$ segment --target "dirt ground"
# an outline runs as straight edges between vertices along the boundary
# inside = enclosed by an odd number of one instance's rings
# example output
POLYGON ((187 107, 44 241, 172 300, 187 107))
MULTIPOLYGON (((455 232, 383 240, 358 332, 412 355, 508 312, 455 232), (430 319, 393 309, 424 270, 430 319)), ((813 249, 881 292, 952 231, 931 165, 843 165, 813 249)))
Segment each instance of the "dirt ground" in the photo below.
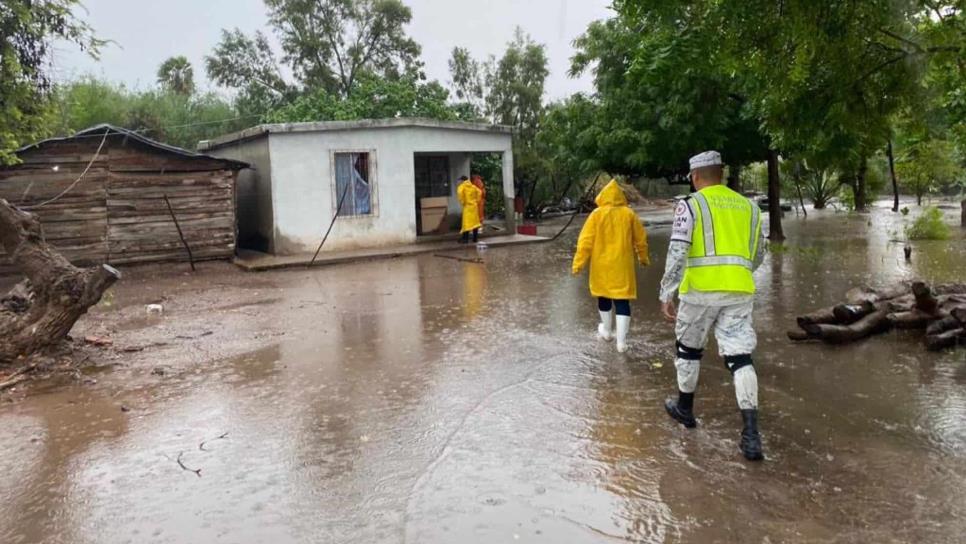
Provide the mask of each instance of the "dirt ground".
POLYGON ((849 287, 918 278, 932 282, 965 281, 966 241, 960 232, 949 242, 915 242, 912 263, 904 262, 895 234, 907 220, 879 209, 867 217, 827 212, 785 217, 789 244, 770 255, 759 274, 756 318, 766 463, 747 464, 737 454, 739 422, 729 375, 710 347, 696 401, 699 428, 691 432, 670 423, 660 404, 675 388, 671 329, 658 316, 657 290, 669 233, 654 211, 650 233, 653 266, 640 271, 629 355, 594 339, 596 308, 582 279, 568 273, 577 226, 556 242, 488 250, 482 265, 424 256, 248 274, 225 263, 203 263, 193 275, 181 264, 130 268, 105 299, 77 324, 73 337, 109 339, 110 346, 87 348, 93 363, 80 374, 17 387, 0 397, 0 542, 550 542, 960 542, 966 526, 966 351, 926 354, 917 338, 898 332, 849 346, 791 345, 783 335, 798 313, 839 300, 849 287), (163 313, 148 313, 148 304, 161 304, 163 313))

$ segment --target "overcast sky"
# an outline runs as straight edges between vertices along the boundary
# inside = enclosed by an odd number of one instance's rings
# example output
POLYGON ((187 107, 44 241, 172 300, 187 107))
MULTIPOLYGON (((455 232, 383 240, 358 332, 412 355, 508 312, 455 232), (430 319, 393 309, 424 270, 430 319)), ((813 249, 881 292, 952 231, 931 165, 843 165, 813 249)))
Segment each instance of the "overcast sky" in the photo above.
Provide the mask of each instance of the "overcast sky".
MULTIPOLYGON (((117 42, 106 47, 98 62, 66 47, 58 47, 54 60, 55 76, 61 80, 91 73, 141 89, 153 86, 158 65, 169 56, 186 55, 195 67, 196 80, 201 88, 210 88, 204 73, 203 58, 218 43, 221 29, 238 27, 247 33, 266 28, 267 16, 262 0, 82 0, 88 14, 79 13, 95 30, 98 37, 117 42)), ((591 21, 608 17, 610 0, 403 0, 414 12, 409 34, 422 45, 427 75, 445 84, 449 81, 447 60, 454 46, 465 46, 479 59, 491 54, 499 55, 512 37, 514 27, 519 25, 538 42, 546 45, 551 71, 547 84, 548 97, 552 99, 564 97, 578 91, 592 91, 589 76, 576 80, 566 77, 573 39, 580 35, 591 21)))

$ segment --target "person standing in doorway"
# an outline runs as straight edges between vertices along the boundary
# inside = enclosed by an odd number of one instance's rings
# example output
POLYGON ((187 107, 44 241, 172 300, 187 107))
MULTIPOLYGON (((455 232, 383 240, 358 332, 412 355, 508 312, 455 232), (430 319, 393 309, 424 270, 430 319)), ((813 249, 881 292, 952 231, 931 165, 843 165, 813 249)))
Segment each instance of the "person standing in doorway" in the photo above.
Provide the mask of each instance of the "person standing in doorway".
POLYGON ((472 232, 473 243, 478 242, 478 237, 479 231, 482 226, 479 210, 482 199, 482 191, 470 181, 467 176, 460 176, 460 183, 457 189, 457 196, 462 208, 461 236, 460 243, 465 244, 469 242, 469 237, 472 232))
POLYGON ((486 217, 485 211, 486 197, 486 191, 485 184, 480 174, 472 174, 471 179, 474 185, 479 189, 481 193, 478 207, 479 211, 479 217, 482 222, 486 217))
POLYGON ((713 329, 724 364, 732 374, 738 406, 743 420, 740 450, 749 461, 764 459, 758 424, 758 380, 751 356, 757 344, 753 323, 754 272, 763 260, 765 248, 761 226, 761 212, 756 204, 722 184, 723 166, 720 153, 708 151, 690 158, 690 175, 696 191, 679 204, 675 213, 665 272, 659 294, 664 318, 675 323, 678 399, 666 399, 665 408, 669 415, 687 428, 695 427, 697 422, 693 414, 694 396, 697 387, 700 363, 709 334, 713 329), (674 296, 680 292, 680 309, 675 309, 674 296))
POLYGON ((598 308, 601 322, 598 327, 598 335, 601 339, 609 341, 616 337, 617 351, 623 353, 627 351, 627 336, 630 326, 630 300, 636 300, 637 290, 635 258, 643 266, 649 265, 649 258, 646 232, 636 212, 629 207, 625 196, 615 179, 610 181, 600 192, 595 199, 597 207, 588 217, 580 233, 571 270, 575 276, 590 262, 590 291, 598 300, 598 308), (612 311, 616 311, 616 329, 615 322, 612 311))

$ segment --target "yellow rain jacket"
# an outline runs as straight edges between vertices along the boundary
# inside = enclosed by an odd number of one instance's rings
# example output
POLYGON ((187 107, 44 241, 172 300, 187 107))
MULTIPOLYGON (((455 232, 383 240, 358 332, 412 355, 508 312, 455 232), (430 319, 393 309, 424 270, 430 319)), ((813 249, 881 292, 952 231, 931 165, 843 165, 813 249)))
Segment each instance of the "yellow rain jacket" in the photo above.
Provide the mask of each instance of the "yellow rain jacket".
POLYGON ((638 261, 645 266, 649 264, 649 258, 646 232, 636 212, 628 207, 626 197, 615 180, 611 180, 596 197, 595 201, 598 207, 587 218, 579 237, 572 267, 573 274, 578 274, 590 260, 590 291, 593 296, 619 300, 633 300, 637 298, 636 283, 635 252, 638 261))
POLYGON ((472 231, 482 227, 481 219, 479 211, 483 196, 482 191, 470 181, 468 180, 461 183, 457 189, 457 196, 462 207, 462 218, 461 233, 472 231))

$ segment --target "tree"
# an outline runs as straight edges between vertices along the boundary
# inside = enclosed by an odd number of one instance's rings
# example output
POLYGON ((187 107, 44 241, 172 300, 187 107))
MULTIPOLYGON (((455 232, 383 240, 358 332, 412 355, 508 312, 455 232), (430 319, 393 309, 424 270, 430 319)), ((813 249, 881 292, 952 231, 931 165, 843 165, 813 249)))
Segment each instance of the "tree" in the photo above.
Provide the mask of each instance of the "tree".
POLYGON ((205 57, 206 72, 211 80, 221 86, 238 90, 238 109, 245 114, 261 114, 294 94, 295 88, 289 85, 282 76, 278 61, 266 36, 258 30, 252 38, 247 36, 237 28, 231 31, 223 30, 221 40, 212 53, 205 57))
POLYGON ((282 59, 293 72, 297 84, 290 85, 282 78, 276 58, 266 37, 257 31, 252 38, 237 30, 223 31, 222 40, 205 62, 210 78, 223 86, 243 90, 248 101, 264 105, 290 94, 293 88, 322 89, 341 97, 349 96, 362 77, 366 74, 395 79, 407 74, 420 76, 419 45, 406 35, 405 27, 412 19, 412 11, 399 0, 265 0, 269 13, 269 22, 279 37, 284 55, 282 59))
POLYGON ((576 41, 577 53, 572 60, 572 73, 577 74, 590 69, 594 72, 601 117, 598 121, 602 155, 611 171, 686 182, 688 157, 703 150, 718 149, 734 172, 750 162, 770 160, 771 239, 782 238, 777 151, 760 128, 761 122, 729 55, 729 50, 706 38, 719 32, 701 29, 703 10, 688 3, 634 2, 615 2, 619 17, 591 24, 586 33, 576 41))
POLYGON ((160 65, 157 75, 158 84, 164 89, 179 94, 187 96, 194 94, 195 88, 193 73, 193 67, 185 56, 169 57, 160 65))
POLYGON ((937 192, 943 186, 951 186, 958 172, 957 165, 953 159, 954 153, 953 148, 950 142, 941 140, 927 140, 912 145, 897 161, 897 168, 904 186, 911 190, 917 199, 917 205, 921 206, 923 197, 928 194, 937 192))
POLYGON ((543 171, 541 158, 535 147, 545 108, 544 102, 545 84, 549 72, 545 46, 534 42, 519 26, 500 59, 491 59, 484 63, 474 60, 466 50, 456 48, 450 60, 451 77, 460 100, 470 99, 454 106, 458 109, 462 108, 472 114, 483 112, 485 119, 491 122, 514 127, 514 175, 528 194, 528 204, 533 205, 538 184, 548 179, 543 171), (480 81, 475 80, 474 71, 483 75, 480 81))
POLYGON ((451 86, 457 100, 456 107, 465 111, 469 117, 482 118, 485 114, 486 108, 485 99, 488 88, 486 84, 492 71, 493 60, 484 64, 474 59, 466 48, 456 47, 452 52, 448 64, 451 77, 451 86))
POLYGON ((456 111, 448 102, 448 91, 436 82, 425 83, 411 76, 393 80, 367 75, 360 78, 350 94, 344 98, 323 90, 305 94, 270 112, 265 116, 265 121, 278 123, 326 120, 345 120, 408 117, 422 117, 454 121, 458 115, 456 111))
POLYGON ((45 69, 49 60, 49 54, 55 41, 60 40, 75 44, 85 51, 95 56, 103 42, 94 37, 91 28, 73 15, 73 9, 81 4, 76 0, 5 0, 0 6, 0 165, 13 163, 17 160, 13 152, 24 143, 44 136, 49 113, 47 100, 51 85, 45 69))

